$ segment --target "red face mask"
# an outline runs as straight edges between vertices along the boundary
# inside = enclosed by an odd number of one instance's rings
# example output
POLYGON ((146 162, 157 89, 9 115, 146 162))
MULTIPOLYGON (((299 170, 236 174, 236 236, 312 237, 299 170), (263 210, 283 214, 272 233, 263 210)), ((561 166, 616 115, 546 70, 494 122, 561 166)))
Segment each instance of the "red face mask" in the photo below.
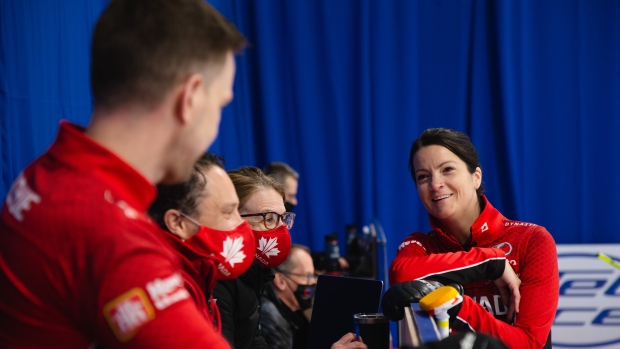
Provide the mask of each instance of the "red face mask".
POLYGON ((257 263, 266 268, 273 268, 278 266, 286 259, 289 254, 291 246, 291 237, 286 225, 282 224, 281 226, 267 231, 262 231, 252 230, 256 243, 256 250, 255 259, 257 263))
MULTIPOLYGON (((241 224, 231 231, 222 231, 209 228, 201 225, 196 235, 186 240, 185 245, 190 249, 196 253, 214 261, 216 263, 218 272, 217 280, 224 280, 237 278, 247 270, 251 265, 253 261, 252 254, 255 248, 255 244, 254 239, 250 225, 245 220, 241 224)), ((186 218, 199 225, 199 223, 188 217, 186 218)))

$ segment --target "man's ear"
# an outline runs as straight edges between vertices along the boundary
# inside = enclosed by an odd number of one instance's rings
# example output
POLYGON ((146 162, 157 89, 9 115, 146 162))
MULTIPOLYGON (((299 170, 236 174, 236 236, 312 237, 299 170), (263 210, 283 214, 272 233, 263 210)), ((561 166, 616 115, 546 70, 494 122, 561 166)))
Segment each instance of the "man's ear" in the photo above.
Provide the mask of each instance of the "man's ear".
POLYGON ((168 230, 168 231, 182 239, 189 239, 192 235, 189 230, 191 228, 183 218, 179 210, 174 209, 170 209, 165 212, 164 217, 164 221, 168 230))
POLYGON ((274 286, 281 292, 287 289, 286 281, 284 279, 284 275, 276 271, 273 281, 274 286))
POLYGON ((204 78, 201 74, 195 73, 186 78, 181 84, 176 100, 176 109, 177 115, 182 122, 185 123, 191 118, 192 112, 198 102, 197 98, 201 98, 198 93, 203 86, 204 82, 204 78))

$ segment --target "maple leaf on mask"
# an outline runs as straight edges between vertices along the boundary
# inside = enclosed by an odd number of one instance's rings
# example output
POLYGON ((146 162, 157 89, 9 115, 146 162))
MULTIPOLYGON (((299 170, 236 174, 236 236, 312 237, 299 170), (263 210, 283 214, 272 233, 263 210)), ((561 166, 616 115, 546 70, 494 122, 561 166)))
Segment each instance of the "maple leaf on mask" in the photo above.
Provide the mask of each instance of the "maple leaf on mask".
POLYGON ((239 263, 243 261, 246 256, 244 252, 240 250, 243 248, 243 237, 238 237, 233 240, 229 237, 227 237, 223 245, 223 251, 220 253, 231 266, 234 266, 235 263, 239 263))
POLYGON ((277 238, 269 238, 268 242, 264 237, 263 237, 262 236, 259 240, 259 246, 256 248, 267 256, 267 257, 272 256, 276 256, 278 255, 280 251, 276 246, 278 245, 277 240, 277 238))

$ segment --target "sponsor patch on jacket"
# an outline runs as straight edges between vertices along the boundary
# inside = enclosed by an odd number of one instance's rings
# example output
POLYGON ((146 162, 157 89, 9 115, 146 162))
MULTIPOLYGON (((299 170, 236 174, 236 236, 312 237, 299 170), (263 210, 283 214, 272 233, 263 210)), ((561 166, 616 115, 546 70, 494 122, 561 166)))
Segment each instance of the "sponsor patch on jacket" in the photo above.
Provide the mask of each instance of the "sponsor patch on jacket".
POLYGON ((131 339, 138 331, 144 325, 155 318, 155 311, 148 297, 143 289, 135 287, 129 290, 106 304, 103 309, 103 314, 119 341, 125 342, 131 339))
POLYGON ((162 310, 177 302, 191 297, 184 285, 184 281, 179 273, 175 273, 168 277, 163 279, 157 278, 147 284, 146 288, 155 306, 158 310, 162 310))

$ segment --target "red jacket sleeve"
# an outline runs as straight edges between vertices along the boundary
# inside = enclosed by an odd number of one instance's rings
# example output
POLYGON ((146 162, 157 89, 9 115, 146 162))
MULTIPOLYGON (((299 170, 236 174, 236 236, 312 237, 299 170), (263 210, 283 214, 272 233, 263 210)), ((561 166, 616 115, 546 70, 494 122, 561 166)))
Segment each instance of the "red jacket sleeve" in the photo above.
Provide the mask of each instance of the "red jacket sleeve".
POLYGON ((438 253, 431 253, 432 248, 425 238, 424 234, 414 233, 404 240, 391 264, 389 276, 390 284, 394 284, 419 279, 434 279, 444 284, 453 283, 467 284, 483 279, 497 279, 502 275, 505 265, 505 256, 503 250, 492 248, 473 248, 469 251, 438 253))
POLYGON ((512 325, 493 319, 493 315, 488 312, 471 298, 466 296, 458 316, 467 322, 478 331, 489 333, 500 338, 511 348, 542 348, 545 344, 551 329, 557 307, 559 296, 559 279, 556 244, 550 234, 543 229, 539 229, 536 234, 533 234, 528 242, 528 248, 523 251, 519 271, 519 275, 522 282, 520 288, 521 299, 519 312, 516 317, 516 321, 512 325))
POLYGON ((97 293, 98 333, 94 336, 101 346, 107 348, 206 348, 229 349, 229 345, 197 306, 186 286, 192 280, 184 279, 172 251, 150 231, 143 231, 136 227, 124 226, 130 233, 121 240, 114 237, 100 240, 97 246, 98 252, 93 264, 95 284, 93 290, 97 293))
POLYGON ((123 342, 111 336, 107 336, 105 344, 101 347, 110 348, 198 348, 230 349, 228 342, 205 320, 203 315, 199 312, 191 299, 180 302, 161 312, 159 312, 155 318, 144 326, 127 342, 123 342))

